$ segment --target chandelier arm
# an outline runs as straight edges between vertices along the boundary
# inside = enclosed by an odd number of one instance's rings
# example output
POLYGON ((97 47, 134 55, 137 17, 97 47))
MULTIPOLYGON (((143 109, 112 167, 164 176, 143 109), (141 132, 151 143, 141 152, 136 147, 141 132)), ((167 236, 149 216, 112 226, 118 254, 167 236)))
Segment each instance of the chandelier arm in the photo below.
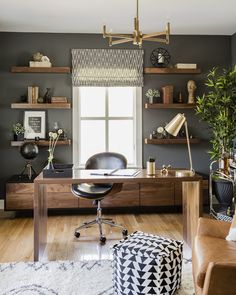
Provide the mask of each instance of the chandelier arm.
POLYGON ((106 37, 119 38, 124 39, 129 38, 133 38, 133 35, 131 34, 121 34, 117 33, 117 34, 110 33, 106 35, 108 36, 106 37))
POLYGON ((143 39, 152 38, 152 37, 161 36, 166 36, 166 32, 164 30, 163 32, 159 32, 148 34, 143 34, 143 39))
POLYGON ((112 39, 111 44, 111 45, 115 45, 120 44, 131 42, 133 41, 133 38, 128 38, 126 39, 122 39, 113 41, 112 39))
POLYGON ((145 41, 158 42, 166 44, 169 44, 169 40, 164 38, 146 38, 145 41))

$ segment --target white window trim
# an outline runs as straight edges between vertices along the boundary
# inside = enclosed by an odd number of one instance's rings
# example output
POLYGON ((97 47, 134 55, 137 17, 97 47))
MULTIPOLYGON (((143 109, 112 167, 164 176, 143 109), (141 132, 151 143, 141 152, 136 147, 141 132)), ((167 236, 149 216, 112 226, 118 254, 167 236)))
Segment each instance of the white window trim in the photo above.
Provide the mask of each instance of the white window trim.
MULTIPOLYGON (((73 95, 72 121, 73 135, 72 145, 73 149, 73 160, 74 168, 84 168, 84 165, 79 165, 79 153, 75 151, 79 151, 80 145, 79 129, 80 119, 80 115, 79 106, 80 108, 79 96, 80 94, 79 87, 73 87, 72 95, 73 95)), ((134 132, 136 135, 136 142, 135 147, 136 145, 135 156, 135 160, 136 164, 135 167, 132 166, 132 168, 138 168, 142 168, 142 89, 141 87, 137 87, 135 88, 136 94, 136 103, 134 111, 134 117, 136 118, 134 126, 134 132)))

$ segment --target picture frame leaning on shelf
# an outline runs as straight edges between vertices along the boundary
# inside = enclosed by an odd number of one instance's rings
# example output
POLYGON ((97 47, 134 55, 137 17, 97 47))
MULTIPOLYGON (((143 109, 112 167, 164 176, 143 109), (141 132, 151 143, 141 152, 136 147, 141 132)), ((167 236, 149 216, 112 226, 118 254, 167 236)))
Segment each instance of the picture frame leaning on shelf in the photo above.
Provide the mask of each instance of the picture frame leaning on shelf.
POLYGON ((36 137, 40 139, 45 139, 46 133, 46 112, 44 111, 25 111, 24 114, 24 121, 25 135, 25 139, 35 139, 36 137))

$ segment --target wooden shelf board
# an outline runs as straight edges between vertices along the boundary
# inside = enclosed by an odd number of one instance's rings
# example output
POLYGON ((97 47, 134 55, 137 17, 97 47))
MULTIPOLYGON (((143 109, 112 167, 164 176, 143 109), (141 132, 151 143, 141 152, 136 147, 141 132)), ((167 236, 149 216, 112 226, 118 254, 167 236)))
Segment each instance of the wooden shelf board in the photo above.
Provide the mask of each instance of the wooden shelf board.
POLYGON ((169 104, 159 103, 155 103, 151 104, 147 103, 145 105, 145 109, 190 109, 195 108, 196 104, 177 103, 169 104))
POLYGON ((147 74, 199 74, 201 73, 201 69, 186 69, 168 68, 156 68, 152 67, 154 68, 144 68, 144 73, 147 74))
POLYGON ((71 72, 70 67, 28 67, 12 66, 11 68, 11 72, 14 73, 63 73, 69 73, 71 72))
MULTIPOLYGON (((24 143, 29 142, 35 143, 39 146, 47 146, 49 145, 49 141, 47 140, 41 140, 37 141, 31 140, 27 140, 23 141, 11 141, 11 146, 16 147, 22 146, 24 143)), ((57 145, 71 145, 71 140, 69 139, 67 140, 59 140, 57 141, 57 145)))
POLYGON ((33 104, 25 103, 12 103, 11 106, 12 109, 71 109, 71 104, 69 103, 37 103, 33 104))
MULTIPOLYGON (((152 144, 161 145, 182 144, 187 144, 186 138, 169 139, 151 139, 145 138, 145 144, 152 144)), ((196 138, 192 138, 194 139, 190 139, 190 143, 192 144, 196 144, 201 142, 200 139, 196 138)))

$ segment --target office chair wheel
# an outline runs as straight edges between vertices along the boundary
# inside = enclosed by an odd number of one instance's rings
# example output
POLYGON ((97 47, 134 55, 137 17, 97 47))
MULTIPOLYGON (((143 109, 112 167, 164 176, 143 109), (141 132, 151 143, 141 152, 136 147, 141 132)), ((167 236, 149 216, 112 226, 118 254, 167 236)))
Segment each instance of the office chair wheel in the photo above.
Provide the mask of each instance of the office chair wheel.
POLYGON ((128 231, 129 230, 125 229, 122 231, 122 234, 125 238, 128 234, 128 231))
POLYGON ((78 238, 80 237, 80 233, 79 232, 75 232, 74 235, 77 239, 78 238))
POLYGON ((105 236, 101 236, 100 239, 101 244, 105 244, 106 242, 106 237, 105 236))

